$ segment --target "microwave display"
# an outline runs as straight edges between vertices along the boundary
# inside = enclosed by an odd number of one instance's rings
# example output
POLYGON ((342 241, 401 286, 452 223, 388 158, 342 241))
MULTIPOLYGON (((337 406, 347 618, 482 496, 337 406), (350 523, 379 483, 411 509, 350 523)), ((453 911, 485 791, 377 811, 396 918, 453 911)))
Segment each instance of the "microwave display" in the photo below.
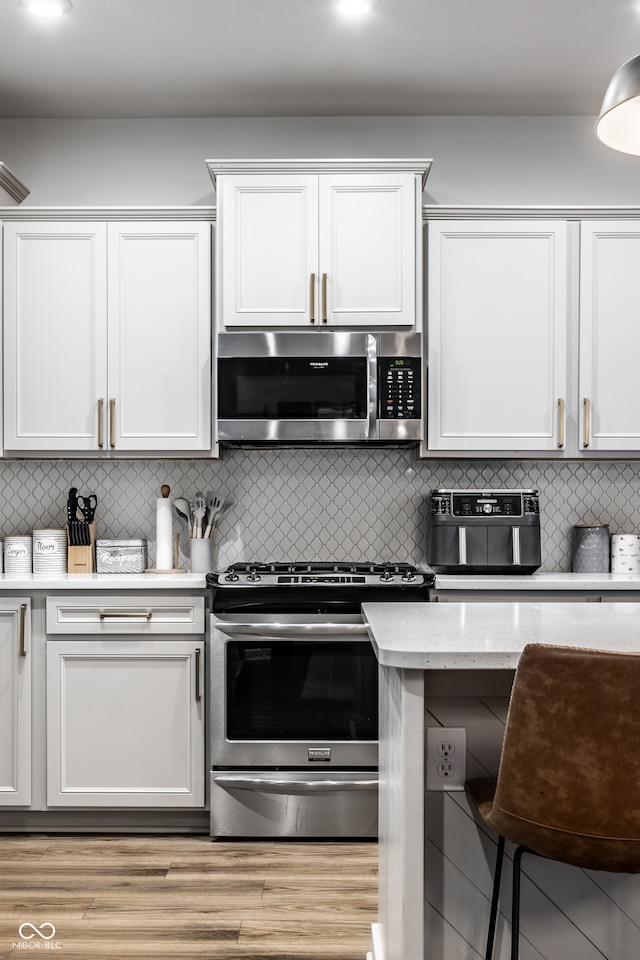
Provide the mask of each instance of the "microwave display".
POLYGON ((227 420, 298 420, 366 419, 367 414, 367 395, 368 379, 366 357, 321 357, 238 357, 221 359, 218 400, 220 418, 227 420))

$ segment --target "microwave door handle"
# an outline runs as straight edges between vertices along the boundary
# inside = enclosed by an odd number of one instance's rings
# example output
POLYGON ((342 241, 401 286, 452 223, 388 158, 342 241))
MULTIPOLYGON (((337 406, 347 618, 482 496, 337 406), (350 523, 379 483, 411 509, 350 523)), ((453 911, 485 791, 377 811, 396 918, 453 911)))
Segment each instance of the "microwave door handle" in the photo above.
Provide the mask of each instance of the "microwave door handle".
POLYGON ((255 636, 265 639, 311 638, 315 639, 328 638, 339 636, 368 635, 368 629, 364 623, 299 623, 295 624, 275 623, 224 623, 214 619, 212 623, 213 628, 230 637, 245 636, 255 636))
POLYGON ((378 370, 377 349, 376 338, 368 333, 366 340, 367 365, 368 375, 368 393, 367 400, 368 412, 365 439, 375 439, 377 424, 379 399, 378 394, 378 370))
POLYGON ((271 794, 286 794, 329 793, 347 791, 370 791, 378 789, 378 778, 362 780, 282 780, 236 775, 219 775, 212 778, 217 785, 227 789, 248 790, 271 794))

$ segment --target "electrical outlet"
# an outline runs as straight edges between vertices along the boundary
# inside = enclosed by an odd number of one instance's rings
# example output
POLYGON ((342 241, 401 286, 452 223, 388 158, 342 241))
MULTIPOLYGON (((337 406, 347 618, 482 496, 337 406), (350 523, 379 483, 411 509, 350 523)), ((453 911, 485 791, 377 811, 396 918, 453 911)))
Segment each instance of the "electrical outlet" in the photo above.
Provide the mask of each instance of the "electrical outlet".
POLYGON ((426 789, 430 791, 442 791, 463 790, 466 777, 466 728, 427 727, 426 775, 426 789))

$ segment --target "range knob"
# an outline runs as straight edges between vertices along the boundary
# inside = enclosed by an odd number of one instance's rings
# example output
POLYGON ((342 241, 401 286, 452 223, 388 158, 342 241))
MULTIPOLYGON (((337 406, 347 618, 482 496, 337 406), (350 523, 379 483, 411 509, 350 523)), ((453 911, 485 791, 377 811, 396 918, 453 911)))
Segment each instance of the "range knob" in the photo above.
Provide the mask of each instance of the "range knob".
POLYGON ((393 575, 390 570, 387 569, 381 574, 380 579, 383 582, 389 582, 393 580, 393 575))
POLYGON ((251 569, 246 579, 251 582, 256 582, 261 580, 261 576, 257 572, 255 569, 251 569))
POLYGON ((413 571, 408 570, 403 573, 402 577, 402 581, 407 582, 411 582, 415 579, 415 575, 413 571))
POLYGON ((238 574, 234 571, 233 570, 231 571, 225 575, 225 581, 230 582, 236 582, 240 579, 239 578, 238 574))

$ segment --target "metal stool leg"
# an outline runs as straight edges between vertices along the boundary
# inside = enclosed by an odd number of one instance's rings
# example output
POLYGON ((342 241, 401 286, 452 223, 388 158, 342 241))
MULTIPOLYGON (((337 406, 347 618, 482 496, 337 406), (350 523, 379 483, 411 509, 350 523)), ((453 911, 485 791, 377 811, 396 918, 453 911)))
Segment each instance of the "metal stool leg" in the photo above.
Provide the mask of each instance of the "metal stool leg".
POLYGON ((511 960, 518 960, 519 952, 519 933, 520 899, 521 859, 524 852, 529 852, 527 848, 523 846, 518 846, 514 852, 513 863, 512 907, 511 955, 511 960))
POLYGON ((492 896, 485 960, 492 960, 496 924, 497 920, 498 907, 502 868, 504 855, 505 843, 505 838, 499 835, 497 847, 492 896))

